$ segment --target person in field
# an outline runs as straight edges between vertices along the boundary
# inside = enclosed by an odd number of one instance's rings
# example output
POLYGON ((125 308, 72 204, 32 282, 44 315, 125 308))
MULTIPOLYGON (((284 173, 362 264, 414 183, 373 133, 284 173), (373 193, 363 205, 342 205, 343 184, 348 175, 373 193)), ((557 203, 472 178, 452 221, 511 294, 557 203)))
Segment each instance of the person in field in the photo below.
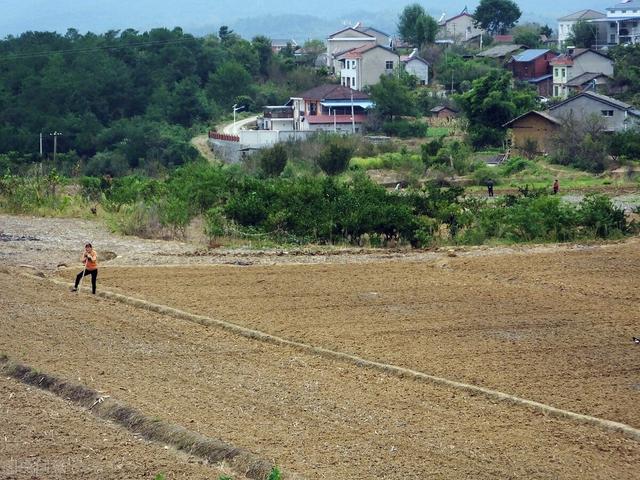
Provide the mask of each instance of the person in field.
POLYGON ((96 287, 98 270, 97 259, 97 253, 93 248, 91 243, 86 243, 82 256, 82 262, 86 268, 76 276, 75 283, 71 291, 78 291, 78 287, 83 277, 87 275, 91 275, 92 293, 96 294, 96 287))

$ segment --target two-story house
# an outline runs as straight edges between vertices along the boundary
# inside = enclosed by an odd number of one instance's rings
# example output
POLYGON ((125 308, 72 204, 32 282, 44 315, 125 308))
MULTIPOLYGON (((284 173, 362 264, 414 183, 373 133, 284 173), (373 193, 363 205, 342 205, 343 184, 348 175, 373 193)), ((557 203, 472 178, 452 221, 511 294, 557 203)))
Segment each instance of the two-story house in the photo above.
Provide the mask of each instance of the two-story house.
MULTIPOLYGON (((583 20, 593 25, 594 29, 595 48, 606 45, 635 44, 640 43, 640 0, 623 0, 610 7, 606 7, 606 16, 589 18, 583 18, 577 20, 583 20)), ((569 35, 561 32, 560 35, 569 35)))
POLYGON ((516 79, 528 82, 536 86, 539 95, 544 96, 551 96, 552 88, 552 78, 550 61, 558 55, 548 49, 528 49, 512 57, 507 64, 516 79))
POLYGON ((569 94, 569 90, 566 84, 571 80, 586 73, 597 73, 604 74, 609 76, 613 76, 613 60, 600 51, 588 49, 569 49, 566 53, 558 56, 550 61, 553 71, 553 97, 567 98, 569 94))
MULTIPOLYGON (((568 44, 568 40, 573 32, 573 28, 576 23, 581 21, 585 22, 593 20, 605 18, 606 14, 590 9, 586 9, 562 17, 558 19, 558 44, 560 48, 565 48, 568 44)), ((594 30, 596 45, 606 45, 607 41, 607 37, 605 29, 594 30)))
POLYGON ((369 45, 378 45, 378 38, 374 35, 363 32, 354 27, 348 27, 329 35, 327 39, 327 66, 338 72, 340 66, 338 62, 337 57, 343 53, 358 47, 369 45))
POLYGON ((400 57, 401 64, 403 65, 406 72, 416 77, 419 85, 427 85, 429 82, 429 70, 430 66, 429 62, 420 57, 417 49, 414 49, 410 55, 400 57))
POLYGON ((342 85, 326 84, 311 89, 291 98, 287 104, 291 109, 293 130, 302 131, 340 131, 354 133, 360 132, 362 128, 362 123, 366 120, 368 111, 374 105, 368 95, 364 93, 342 85))
POLYGON ((438 38, 451 40, 455 43, 459 43, 470 39, 484 33, 483 30, 475 26, 475 20, 473 16, 468 13, 466 7, 461 13, 450 18, 441 20, 439 24, 440 29, 438 34, 438 38))
POLYGON ((603 95, 589 91, 585 91, 566 100, 550 108, 548 113, 555 118, 560 119, 566 118, 571 115, 578 119, 587 119, 591 116, 601 117, 604 121, 606 132, 623 131, 636 126, 640 125, 640 110, 636 109, 631 105, 625 103, 608 96, 603 95))
POLYGON ((376 45, 366 45, 356 48, 350 50, 337 56, 336 59, 339 64, 340 81, 342 85, 359 91, 367 86, 377 84, 381 75, 386 74, 392 74, 395 68, 399 66, 400 59, 399 55, 390 48, 375 44, 376 45))

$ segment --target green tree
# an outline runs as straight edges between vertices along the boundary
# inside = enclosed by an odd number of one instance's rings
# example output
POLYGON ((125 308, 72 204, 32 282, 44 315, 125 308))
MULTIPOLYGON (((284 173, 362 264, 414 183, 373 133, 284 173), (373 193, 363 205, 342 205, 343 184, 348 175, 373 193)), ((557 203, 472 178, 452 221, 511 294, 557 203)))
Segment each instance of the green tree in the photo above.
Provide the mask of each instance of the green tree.
POLYGON ((512 75, 508 72, 492 71, 488 75, 473 81, 471 90, 455 97, 456 102, 464 112, 469 122, 468 134, 474 147, 478 148, 487 145, 499 146, 505 137, 505 129, 501 126, 518 115, 536 107, 536 93, 533 89, 516 91, 512 85, 512 75))
POLYGON ((253 38, 252 40, 252 44, 258 55, 259 63, 259 68, 260 74, 264 76, 268 76, 269 70, 271 63, 272 57, 272 53, 271 40, 265 36, 261 35, 253 38))
POLYGON ((487 31, 493 35, 500 34, 504 34, 516 24, 521 15, 521 11, 517 4, 510 0, 481 0, 473 15, 475 21, 475 25, 487 31))
POLYGON ((574 24, 567 40, 567 43, 578 48, 589 48, 596 43, 597 35, 597 29, 596 25, 585 21, 579 21, 574 24))
POLYGON ((370 95, 375 104, 375 109, 383 118, 393 120, 394 116, 403 115, 411 115, 414 111, 414 104, 411 89, 407 83, 410 80, 401 75, 381 75, 379 83, 370 86, 370 95))
POLYGON ((335 175, 344 171, 347 167, 353 153, 352 149, 337 138, 330 140, 329 144, 325 147, 316 160, 319 167, 328 175, 335 175))
POLYGON ((398 30, 402 39, 411 44, 420 47, 426 43, 432 43, 435 39, 438 28, 437 22, 427 13, 421 5, 415 3, 405 7, 399 17, 398 26, 398 30))

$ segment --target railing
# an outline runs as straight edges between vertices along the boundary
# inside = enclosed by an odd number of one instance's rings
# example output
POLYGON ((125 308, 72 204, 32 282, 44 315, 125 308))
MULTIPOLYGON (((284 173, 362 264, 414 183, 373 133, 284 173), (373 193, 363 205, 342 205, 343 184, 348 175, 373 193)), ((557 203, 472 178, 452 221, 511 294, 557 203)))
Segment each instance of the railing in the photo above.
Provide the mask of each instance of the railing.
POLYGON ((208 137, 211 139, 234 142, 238 142, 240 141, 240 137, 236 135, 232 135, 220 133, 212 131, 209 131, 208 137))

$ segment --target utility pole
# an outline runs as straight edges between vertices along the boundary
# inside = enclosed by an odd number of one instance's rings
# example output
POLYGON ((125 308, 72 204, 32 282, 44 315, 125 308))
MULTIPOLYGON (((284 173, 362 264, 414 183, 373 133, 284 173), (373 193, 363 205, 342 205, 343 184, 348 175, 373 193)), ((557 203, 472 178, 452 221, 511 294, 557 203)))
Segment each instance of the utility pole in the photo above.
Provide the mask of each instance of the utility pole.
POLYGON ((55 165, 57 150, 57 137, 63 135, 61 132, 54 131, 53 133, 49 133, 51 134, 49 135, 54 137, 54 147, 53 154, 54 152, 53 159, 55 165))
POLYGON ((243 106, 239 106, 238 108, 237 104, 235 104, 232 106, 233 110, 233 129, 232 129, 234 134, 237 134, 236 128, 235 123, 236 125, 236 112, 243 109, 245 107, 243 106))
POLYGON ((351 90, 351 111, 352 129, 352 133, 355 134, 355 120, 354 113, 353 94, 353 90, 351 90))

